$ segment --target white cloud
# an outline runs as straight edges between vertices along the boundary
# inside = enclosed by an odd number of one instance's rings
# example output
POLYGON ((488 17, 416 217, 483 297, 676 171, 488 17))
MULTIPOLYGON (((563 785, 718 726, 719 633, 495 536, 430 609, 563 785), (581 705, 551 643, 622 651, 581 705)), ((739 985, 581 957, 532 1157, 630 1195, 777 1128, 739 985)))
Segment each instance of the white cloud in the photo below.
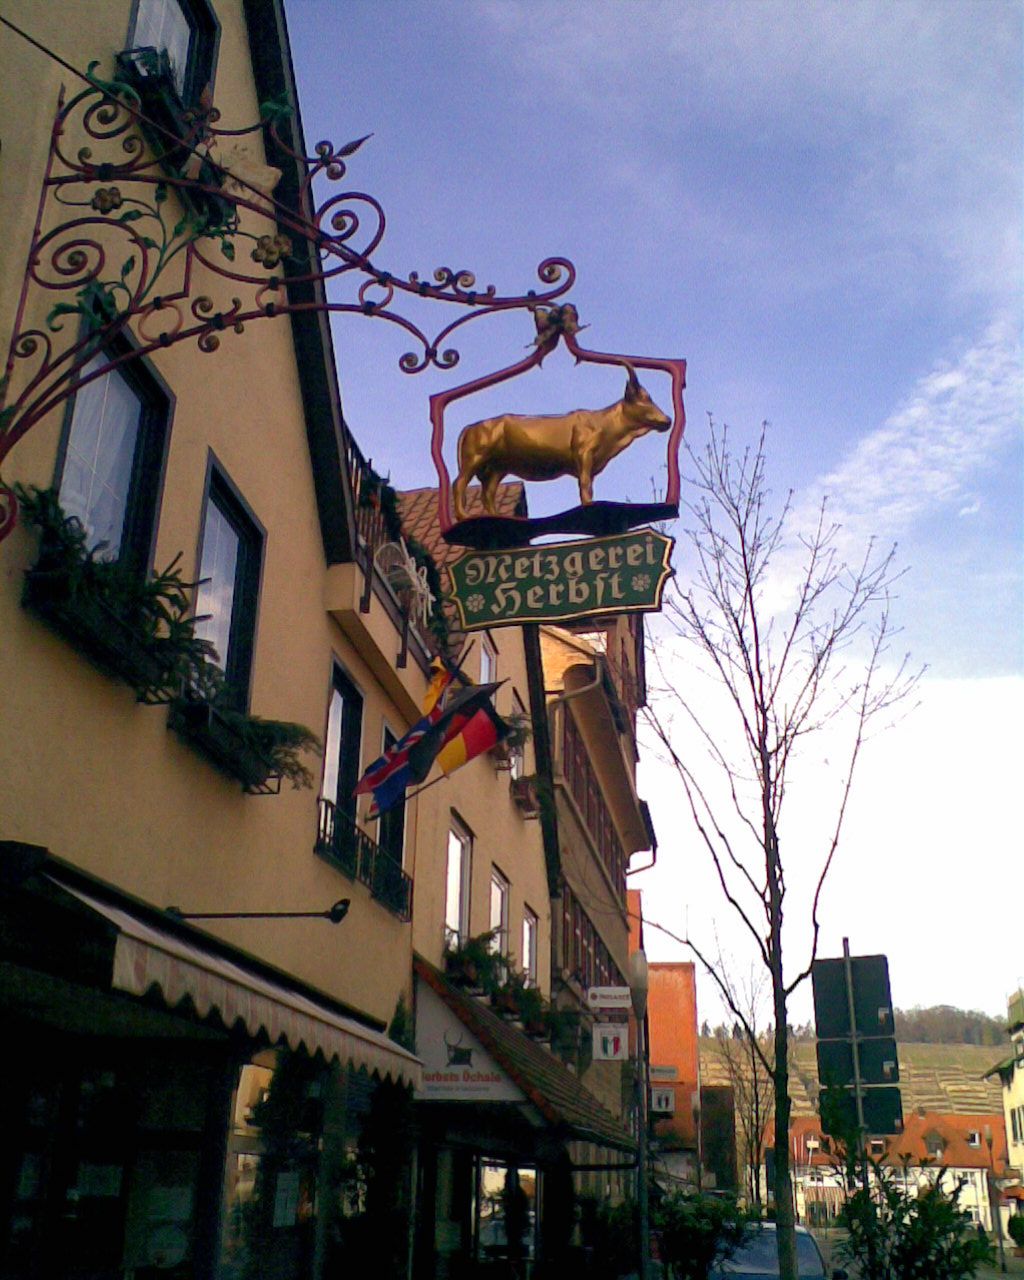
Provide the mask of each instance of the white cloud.
POLYGON ((1021 351, 1017 326, 1006 317, 992 322, 982 336, 953 364, 942 362, 920 380, 906 400, 895 409, 881 426, 865 435, 844 460, 802 496, 794 511, 794 525, 801 528, 811 519, 822 494, 828 494, 831 516, 842 525, 848 544, 875 535, 892 541, 920 519, 960 502, 961 516, 979 511, 978 498, 965 502, 969 482, 990 470, 1020 430, 1022 395, 1021 351))

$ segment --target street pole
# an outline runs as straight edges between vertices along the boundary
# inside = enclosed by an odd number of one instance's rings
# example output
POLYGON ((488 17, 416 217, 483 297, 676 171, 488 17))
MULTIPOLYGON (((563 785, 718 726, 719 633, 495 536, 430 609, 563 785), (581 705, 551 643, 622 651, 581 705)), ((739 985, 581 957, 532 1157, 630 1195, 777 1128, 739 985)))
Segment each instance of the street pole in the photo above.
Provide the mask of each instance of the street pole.
POLYGON ((1003 1273, 1007 1273, 1001 1214, 999 1205, 996 1195, 997 1191, 994 1164, 993 1144, 994 1140, 993 1130, 990 1124, 985 1124, 984 1129, 984 1137, 987 1145, 989 1156, 989 1166, 986 1175, 990 1211, 996 1229, 1000 1261, 1000 1269, 1003 1273))
POLYGON ((648 1110, 649 1092, 647 1067, 648 1053, 647 1019, 646 1012, 648 989, 648 967, 645 953, 641 949, 630 957, 632 1003, 637 1023, 637 1056, 636 1087, 638 1126, 638 1161, 637 1194, 639 1213, 639 1280, 650 1280, 650 1241, 648 1163, 648 1110))
POLYGON ((860 1069, 859 1044, 857 1031, 851 956, 848 937, 843 937, 843 952, 852 1057, 854 1090, 857 1125, 858 1160, 861 1166, 865 1194, 870 1195, 870 1181, 865 1138, 866 1129, 864 1117, 863 1092, 860 1069))

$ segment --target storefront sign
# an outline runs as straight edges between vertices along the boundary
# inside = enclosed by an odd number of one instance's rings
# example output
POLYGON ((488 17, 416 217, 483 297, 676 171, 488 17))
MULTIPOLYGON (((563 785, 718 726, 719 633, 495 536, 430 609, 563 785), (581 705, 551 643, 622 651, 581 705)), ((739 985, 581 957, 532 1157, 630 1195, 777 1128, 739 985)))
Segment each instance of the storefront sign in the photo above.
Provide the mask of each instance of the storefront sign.
POLYGON ((597 1061, 627 1061, 629 1054, 628 1028, 624 1023, 600 1023, 593 1026, 593 1059, 597 1061))
POLYGON ((467 1028, 433 991, 420 981, 417 996, 417 1050, 423 1063, 422 1084, 413 1095, 420 1100, 493 1101, 525 1102, 525 1096, 467 1028))
POLYGON ((656 1082, 675 1082, 678 1078, 678 1068, 675 1066, 663 1065, 651 1065, 649 1069, 650 1079, 656 1082))
POLYGON ((650 1103, 650 1113, 665 1116, 675 1115, 675 1090, 670 1086, 656 1086, 651 1088, 650 1103))
POLYGON ((632 1001, 631 990, 627 987, 600 986, 588 988, 586 996, 588 1007, 593 1010, 623 1010, 628 1012, 632 1007, 632 1001))
POLYGON ((452 600, 458 608, 460 629, 467 631, 533 622, 556 622, 602 614, 659 610, 664 585, 672 571, 669 563, 674 540, 649 528, 620 535, 510 550, 467 553, 451 565, 452 600))

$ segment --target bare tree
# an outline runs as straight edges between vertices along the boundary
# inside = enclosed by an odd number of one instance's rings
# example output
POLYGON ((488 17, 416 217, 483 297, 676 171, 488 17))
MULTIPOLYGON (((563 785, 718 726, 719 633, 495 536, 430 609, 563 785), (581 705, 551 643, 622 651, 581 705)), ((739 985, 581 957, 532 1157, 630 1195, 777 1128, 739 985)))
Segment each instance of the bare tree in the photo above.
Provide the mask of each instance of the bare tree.
POLYGON ((742 1033, 738 1039, 721 1027, 716 1031, 717 1055, 732 1092, 737 1123, 738 1154, 746 1185, 747 1199, 760 1217, 762 1205, 760 1172, 767 1140, 767 1130, 774 1114, 774 1084, 771 1074, 766 1070, 761 1059, 771 1056, 771 1038, 764 1028, 761 1019, 767 976, 763 971, 752 970, 747 981, 735 984, 730 978, 728 966, 718 962, 716 969, 729 993, 728 1002, 731 1008, 740 1008, 744 1013, 742 1033))
MULTIPOLYGON (((666 603, 666 617, 721 696, 722 714, 704 712, 693 695, 694 682, 678 661, 647 709, 647 719, 673 767, 721 890, 770 979, 773 1044, 765 1044, 710 955, 687 929, 686 943, 712 976, 773 1087, 776 1134, 774 1180, 780 1272, 784 1280, 796 1280, 794 1210, 788 1143, 790 1116, 787 1001, 809 974, 818 947, 821 892, 837 850, 856 769, 869 732, 908 696, 916 681, 905 657, 891 666, 891 595, 898 579, 893 548, 881 551, 872 540, 855 561, 845 558, 841 531, 823 500, 807 527, 797 529, 790 494, 773 514, 766 478, 766 427, 754 447, 733 453, 727 429, 710 422, 709 440, 701 452, 689 451, 694 470, 687 537, 694 558, 666 603), (789 906, 783 844, 795 772, 806 764, 808 740, 826 741, 830 767, 837 780, 834 802, 813 858, 806 903, 789 906), (810 934, 797 965, 784 965, 784 912, 810 934)), ((800 850, 800 873, 807 873, 807 850, 800 850)))

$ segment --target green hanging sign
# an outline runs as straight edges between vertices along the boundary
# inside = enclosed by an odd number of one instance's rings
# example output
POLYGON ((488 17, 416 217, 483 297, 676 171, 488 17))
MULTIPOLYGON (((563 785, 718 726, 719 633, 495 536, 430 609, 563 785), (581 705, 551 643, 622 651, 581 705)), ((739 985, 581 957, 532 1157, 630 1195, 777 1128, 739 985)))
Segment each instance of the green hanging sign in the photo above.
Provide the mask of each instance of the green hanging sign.
POLYGON ((664 586, 673 571, 669 562, 674 540, 649 528, 619 535, 508 550, 468 552, 450 566, 451 598, 458 610, 460 629, 467 631, 536 622, 564 622, 596 615, 659 610, 664 586))

